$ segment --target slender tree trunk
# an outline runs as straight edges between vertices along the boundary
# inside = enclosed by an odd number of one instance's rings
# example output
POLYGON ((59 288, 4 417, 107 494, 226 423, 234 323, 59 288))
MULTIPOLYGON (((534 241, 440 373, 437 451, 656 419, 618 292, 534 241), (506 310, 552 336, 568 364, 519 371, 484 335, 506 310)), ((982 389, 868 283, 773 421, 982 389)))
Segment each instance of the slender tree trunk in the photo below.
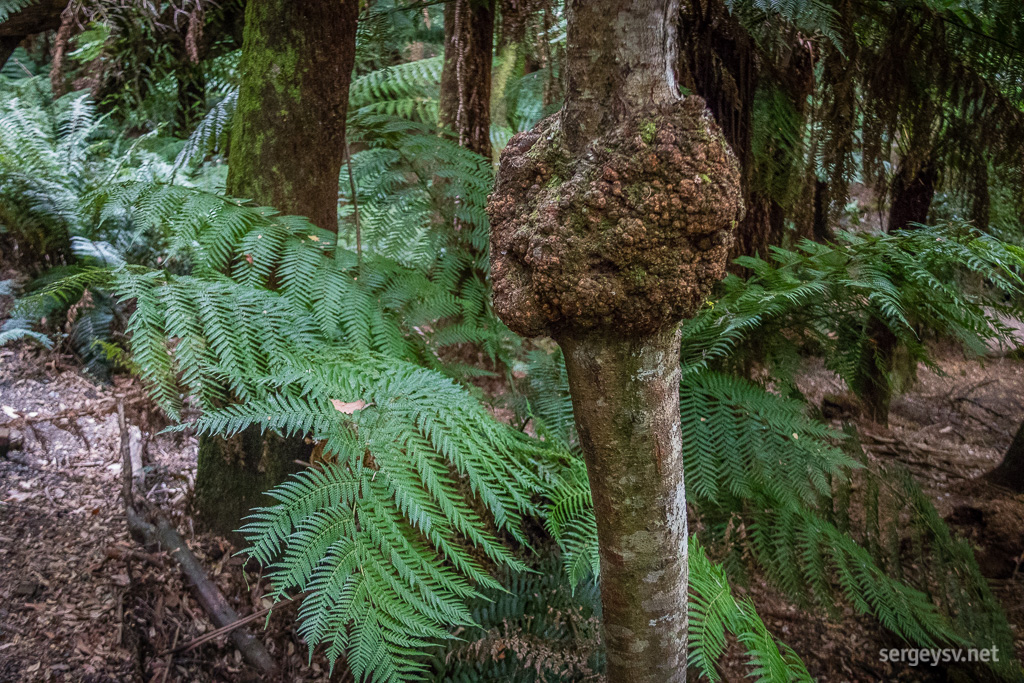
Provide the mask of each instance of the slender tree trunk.
POLYGON ((686 668, 687 610, 687 525, 679 405, 679 331, 674 329, 633 338, 616 338, 613 334, 590 337, 561 337, 576 423, 585 456, 598 525, 604 629, 610 681, 684 681, 686 668))
POLYGON ((732 232, 742 215, 739 166, 699 97, 680 99, 675 79, 678 3, 672 0, 568 0, 564 108, 529 132, 515 135, 503 151, 495 190, 489 204, 495 312, 516 332, 525 336, 550 335, 564 348, 576 423, 588 469, 598 527, 604 631, 610 683, 685 682, 687 621, 687 526, 679 409, 679 321, 698 311, 714 282, 723 275, 732 232))
MULTIPOLYGON (((358 0, 310 0, 298 3, 281 0, 249 0, 246 8, 239 101, 234 120, 229 163, 228 193, 292 214, 308 216, 319 227, 336 232, 339 176, 345 156, 345 126, 349 88, 354 61, 358 0)), ((294 460, 307 458, 309 448, 300 440, 260 435, 257 429, 251 429, 231 439, 203 438, 200 443, 196 488, 196 508, 200 517, 213 529, 224 534, 238 528, 241 518, 253 507, 267 502, 261 495, 297 468, 294 460)))
POLYGON ((938 170, 933 161, 928 160, 917 169, 902 163, 893 181, 891 190, 892 198, 888 221, 888 230, 890 231, 909 228, 911 223, 926 223, 938 178, 938 170))
POLYGON ((1018 493, 1024 493, 1024 423, 1022 423, 1018 430, 1001 463, 984 477, 995 483, 1008 488, 1018 493))
POLYGON ((201 64, 186 62, 178 68, 175 74, 177 89, 177 106, 175 114, 175 132, 178 137, 184 138, 190 135, 205 113, 206 97, 206 80, 201 64))
POLYGON ((455 132, 461 145, 489 158, 491 154, 490 133, 491 75, 494 23, 494 0, 452 0, 445 6, 444 17, 445 43, 439 109, 439 121, 441 125, 455 132))

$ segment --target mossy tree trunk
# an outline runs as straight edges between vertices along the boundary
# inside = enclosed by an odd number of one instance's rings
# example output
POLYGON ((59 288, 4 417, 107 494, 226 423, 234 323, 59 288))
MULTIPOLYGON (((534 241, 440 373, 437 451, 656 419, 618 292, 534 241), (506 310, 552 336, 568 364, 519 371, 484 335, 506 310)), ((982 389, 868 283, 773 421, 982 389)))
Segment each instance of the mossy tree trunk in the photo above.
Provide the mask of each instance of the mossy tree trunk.
POLYGON ((491 156, 490 131, 491 77, 495 6, 494 0, 453 0, 446 4, 444 12, 444 29, 445 33, 444 62, 440 87, 439 123, 456 133, 460 145, 487 157, 491 156))
MULTIPOLYGON (((349 88, 354 61, 358 0, 312 0, 296 3, 285 0, 249 0, 246 9, 239 100, 232 129, 227 192, 288 213, 306 216, 321 228, 337 232, 338 177, 345 157, 345 126, 349 88)), ((231 439, 203 438, 200 443, 196 490, 196 511, 203 522, 222 534, 237 529, 241 520, 252 507, 270 502, 261 494, 283 480, 288 473, 297 469, 295 459, 305 459, 309 449, 301 440, 264 436, 253 428, 231 439)))
POLYGON ((526 336, 551 335, 564 350, 576 424, 588 471, 598 529, 602 612, 610 683, 666 683, 686 680, 687 604, 687 522, 679 406, 679 322, 699 310, 715 281, 723 275, 734 228, 743 215, 739 165, 700 97, 680 98, 675 78, 678 3, 673 0, 568 0, 564 106, 560 113, 513 137, 502 153, 496 188, 489 201, 494 309, 513 331, 526 336))
POLYGON ((229 194, 253 200, 290 214, 307 216, 315 225, 336 233, 339 174, 345 155, 345 128, 349 88, 354 61, 358 0, 250 0, 246 6, 243 40, 240 93, 231 136, 228 184, 229 194))

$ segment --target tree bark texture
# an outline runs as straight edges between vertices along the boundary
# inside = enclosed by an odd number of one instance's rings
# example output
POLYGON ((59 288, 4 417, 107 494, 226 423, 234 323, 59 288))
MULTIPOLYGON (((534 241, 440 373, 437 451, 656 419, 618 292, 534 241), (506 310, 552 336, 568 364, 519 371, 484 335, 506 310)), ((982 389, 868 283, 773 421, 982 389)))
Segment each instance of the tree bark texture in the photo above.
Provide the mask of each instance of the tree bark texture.
POLYGON ((358 0, 308 0, 298 3, 287 0, 250 0, 246 6, 239 99, 232 129, 228 184, 228 193, 277 208, 284 213, 307 216, 315 225, 336 233, 339 175, 345 156, 345 128, 349 88, 354 61, 358 0))
POLYGON ((984 476, 994 483, 1008 488, 1018 493, 1024 493, 1024 423, 1022 423, 1017 432, 1002 461, 995 469, 984 476))
POLYGON ((460 145, 487 157, 491 157, 490 131, 491 75, 495 6, 494 0, 452 0, 446 4, 444 12, 444 29, 445 33, 444 60, 440 89, 439 116, 440 124, 456 133, 460 145))
POLYGON ((687 525, 679 403, 679 330, 672 330, 636 338, 608 336, 565 337, 559 340, 564 352, 577 429, 586 461, 597 521, 600 549, 603 623, 610 681, 651 682, 685 681, 687 626, 687 525))
POLYGON ((312 448, 296 438, 286 439, 273 434, 262 434, 258 428, 250 428, 227 439, 203 435, 200 439, 199 445, 194 505, 198 516, 206 527, 237 542, 244 540, 237 532, 243 520, 253 508, 274 503, 264 493, 285 480, 288 476, 302 468, 295 462, 308 460, 312 448))
POLYGON ((715 281, 723 276, 733 231, 743 215, 739 165, 699 96, 680 99, 674 73, 679 6, 675 0, 567 0, 566 97, 562 111, 512 138, 502 153, 496 188, 489 201, 494 309, 512 330, 524 336, 551 335, 564 350, 577 428, 586 461, 598 527, 601 592, 609 683, 685 682, 687 622, 687 529, 679 405, 679 321, 698 312, 715 281))
POLYGON ((623 2, 604 0, 567 0, 567 50, 565 58, 565 102, 561 115, 562 132, 568 152, 578 154, 593 140, 639 110, 655 108, 680 99, 674 71, 677 51, 678 0, 630 0, 623 2))
MULTIPOLYGON (((312 0, 296 3, 285 0, 249 0, 246 9, 241 66, 242 82, 232 130, 227 192, 291 214, 307 216, 319 227, 336 232, 339 176, 345 156, 345 127, 349 88, 354 61, 358 0, 312 0)), ((270 502, 262 494, 298 468, 295 459, 306 460, 310 449, 300 440, 262 434, 253 428, 229 439, 202 437, 200 444, 196 486, 196 511, 205 524, 221 534, 232 535, 251 508, 270 502)))
POLYGON ((530 16, 541 5, 538 0, 500 0, 500 25, 498 39, 498 46, 500 50, 522 43, 526 37, 526 29, 530 16))

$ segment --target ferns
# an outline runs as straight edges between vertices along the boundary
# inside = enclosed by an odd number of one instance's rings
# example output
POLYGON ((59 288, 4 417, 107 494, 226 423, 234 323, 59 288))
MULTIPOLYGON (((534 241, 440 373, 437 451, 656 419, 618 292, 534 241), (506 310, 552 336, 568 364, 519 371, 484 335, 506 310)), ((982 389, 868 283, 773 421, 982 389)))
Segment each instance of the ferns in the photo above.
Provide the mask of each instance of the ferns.
POLYGON ((391 117, 398 117, 423 123, 437 123, 439 91, 443 61, 441 56, 387 67, 355 79, 350 86, 350 108, 355 115, 382 114, 391 117))
POLYGON ((300 611, 300 633, 312 649, 324 642, 331 662, 344 655, 350 668, 362 681, 408 680, 423 669, 422 649, 449 635, 447 628, 473 623, 463 601, 478 594, 474 586, 498 588, 487 570, 488 563, 523 569, 477 511, 482 503, 497 530, 525 542, 519 530, 522 514, 533 510, 529 498, 536 486, 528 456, 539 453, 521 435, 495 422, 466 392, 435 373, 412 365, 363 354, 343 359, 287 362, 275 373, 260 374, 268 395, 205 413, 194 425, 201 433, 232 434, 254 423, 287 434, 309 435, 323 442, 330 459, 321 470, 308 470, 270 492, 279 504, 256 510, 242 531, 250 543, 250 554, 273 568, 270 577, 279 598, 292 588, 309 592, 300 611), (347 417, 331 404, 336 399, 366 401, 366 407, 347 417))
POLYGON ((4 21, 10 16, 33 4, 37 0, 0 0, 0 22, 4 21))
MULTIPOLYGON (((907 641, 926 647, 939 643, 1006 642, 1007 628, 988 592, 978 571, 962 570, 947 589, 951 597, 932 602, 931 588, 942 573, 911 586, 888 569, 891 559, 881 554, 877 531, 864 534, 865 543, 840 529, 850 527, 850 519, 832 521, 832 498, 849 486, 848 473, 852 471, 874 483, 875 490, 894 474, 864 470, 859 463, 831 444, 840 436, 803 415, 800 403, 779 397, 741 379, 691 368, 680 387, 687 491, 706 528, 705 539, 721 542, 729 551, 724 561, 731 574, 740 575, 750 559, 765 576, 792 598, 807 606, 831 607, 841 598, 907 641), (956 596, 973 595, 973 607, 956 596)), ((584 465, 578 457, 549 481, 546 527, 562 548, 565 569, 574 584, 598 573, 596 527, 584 465)), ((948 567, 974 567, 974 562, 959 563, 965 548, 951 539, 933 507, 908 479, 899 479, 907 488, 894 499, 912 502, 906 511, 893 513, 893 519, 909 519, 910 531, 928 535, 928 552, 914 562, 948 567)), ((526 395, 556 396, 569 403, 565 380, 551 370, 543 360, 526 395)), ((715 661, 721 625, 693 633, 694 648, 708 648, 707 661, 715 661)), ((538 433, 558 435, 572 429, 570 423, 542 423, 534 410, 538 433)), ((544 412, 556 419, 565 414, 549 405, 544 412)), ((890 533, 903 534, 909 527, 901 525, 890 533)))
MULTIPOLYGON (((774 247, 770 261, 746 256, 737 261, 752 270, 754 276, 745 280, 732 275, 723 282, 721 298, 683 326, 683 367, 698 368, 710 364, 735 367, 742 363, 763 362, 784 382, 791 374, 801 344, 823 354, 830 369, 836 372, 862 397, 868 392, 867 383, 882 374, 873 335, 879 326, 893 336, 898 346, 905 350, 911 363, 932 361, 921 334, 928 333, 950 336, 978 355, 985 352, 987 344, 1010 338, 998 315, 1020 316, 1020 306, 1013 297, 1023 290, 1019 273, 1024 255, 1018 248, 958 224, 881 235, 841 233, 836 247, 803 240, 794 252, 774 247), (970 278, 988 283, 985 287, 967 283, 970 278)), ((882 379, 891 387, 899 378, 883 375, 882 379)))
POLYGON ((712 682, 720 679, 714 666, 725 649, 725 633, 732 633, 743 646, 749 659, 750 676, 757 680, 778 681, 808 681, 812 680, 796 653, 786 645, 776 643, 757 614, 754 606, 748 601, 737 601, 732 595, 724 569, 711 563, 702 547, 695 538, 691 538, 688 552, 690 592, 690 609, 689 613, 691 645, 688 662, 712 682))

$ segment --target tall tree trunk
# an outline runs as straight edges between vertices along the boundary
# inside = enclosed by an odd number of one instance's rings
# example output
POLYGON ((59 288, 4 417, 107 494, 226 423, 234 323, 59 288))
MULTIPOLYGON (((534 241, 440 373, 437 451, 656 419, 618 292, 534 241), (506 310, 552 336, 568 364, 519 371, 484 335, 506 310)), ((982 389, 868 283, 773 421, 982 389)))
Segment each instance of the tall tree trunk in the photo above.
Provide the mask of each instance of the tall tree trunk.
POLYGON ((938 168, 930 158, 919 166, 902 161, 893 181, 891 191, 892 198, 888 220, 888 230, 890 231, 909 228, 911 223, 926 223, 938 178, 938 168))
MULTIPOLYGON (((310 0, 298 3, 281 0, 249 0, 246 9, 239 99, 232 131, 227 192, 291 214, 308 216, 319 227, 336 232, 339 175, 345 155, 345 126, 349 88, 354 61, 358 0, 310 0)), ((251 429, 231 439, 203 438, 200 442, 196 489, 196 508, 200 517, 214 530, 226 533, 238 528, 240 519, 253 507, 262 503, 261 494, 281 481, 296 468, 294 461, 309 454, 301 440, 259 435, 258 430, 251 429)))
POLYGON ((487 157, 491 157, 490 131, 491 75, 495 0, 450 0, 444 9, 444 29, 445 33, 444 60, 440 90, 439 123, 457 134, 459 144, 487 157))
POLYGON ((523 42, 526 36, 526 28, 530 15, 536 8, 538 4, 537 0, 501 0, 500 7, 500 29, 498 39, 498 48, 502 50, 523 42))
POLYGON ((354 45, 358 8, 358 0, 308 0, 298 3, 287 0, 250 0, 246 7, 241 64, 241 88, 231 136, 228 193, 279 209, 288 214, 307 216, 315 225, 336 233, 339 173, 345 157, 345 128, 349 88, 354 60, 354 45))
POLYGON ((999 465, 984 477, 995 483, 1008 488, 1018 493, 1024 493, 1024 423, 1022 423, 999 465))
POLYGON ((680 99, 674 75, 678 9, 676 0, 568 0, 564 106, 561 113, 512 138, 502 154, 497 184, 489 204, 495 312, 516 332, 525 336, 551 335, 564 348, 575 417, 587 466, 598 528, 604 629, 610 683, 685 682, 687 622, 687 526, 679 406, 679 321, 697 312, 714 282, 723 275, 732 232, 743 213, 737 162, 699 97, 680 99))

